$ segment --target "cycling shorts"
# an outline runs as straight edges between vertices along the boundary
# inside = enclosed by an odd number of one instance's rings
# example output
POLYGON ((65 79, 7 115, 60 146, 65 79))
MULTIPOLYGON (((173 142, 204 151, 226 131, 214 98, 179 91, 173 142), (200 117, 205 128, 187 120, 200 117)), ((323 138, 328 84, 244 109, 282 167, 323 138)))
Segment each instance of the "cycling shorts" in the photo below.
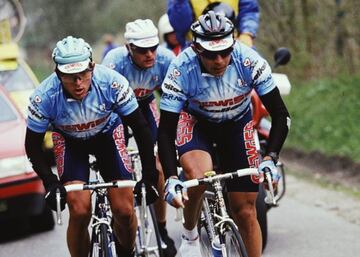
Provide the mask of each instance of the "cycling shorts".
MULTIPOLYGON (((178 125, 176 143, 179 156, 187 152, 194 150, 202 150, 207 152, 212 156, 217 172, 232 172, 242 168, 248 168, 250 167, 257 168, 259 164, 258 154, 256 149, 251 111, 248 111, 239 121, 228 121, 220 123, 212 123, 202 119, 198 119, 194 116, 185 112, 181 112, 178 125)), ((230 192, 257 192, 259 187, 259 181, 257 176, 248 176, 240 178, 226 181, 227 189, 230 192)))
POLYGON ((61 182, 64 183, 71 181, 77 180, 85 182, 89 182, 89 154, 95 155, 100 172, 100 173, 105 182, 126 179, 132 179, 132 172, 131 163, 126 148, 123 125, 119 119, 110 130, 105 133, 100 133, 86 140, 76 139, 68 136, 61 131, 55 130, 53 134, 54 151, 58 174, 61 182))

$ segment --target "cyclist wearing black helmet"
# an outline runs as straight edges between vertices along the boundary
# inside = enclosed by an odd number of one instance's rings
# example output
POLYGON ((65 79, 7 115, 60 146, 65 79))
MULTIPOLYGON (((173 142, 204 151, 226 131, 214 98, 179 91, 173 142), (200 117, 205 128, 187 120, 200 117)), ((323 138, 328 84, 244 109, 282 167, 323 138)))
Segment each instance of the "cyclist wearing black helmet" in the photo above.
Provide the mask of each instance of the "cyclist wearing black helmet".
POLYGON ((177 38, 184 49, 191 41, 191 36, 190 27, 195 18, 196 19, 201 15, 211 10, 217 13, 221 13, 231 20, 234 24, 235 28, 238 32, 238 39, 252 48, 253 42, 257 32, 259 23, 259 9, 257 0, 169 0, 167 12, 169 17, 170 22, 176 33, 177 38))
MULTIPOLYGON (((56 65, 55 71, 37 87, 30 99, 27 129, 25 143, 26 151, 35 171, 42 180, 47 193, 45 197, 48 204, 52 209, 56 211, 56 190, 61 192, 61 210, 68 204, 70 216, 67 237, 68 248, 72 257, 88 257, 90 243, 88 230, 88 226, 91 218, 91 198, 90 191, 81 191, 66 193, 63 185, 75 183, 87 183, 89 179, 89 154, 95 155, 99 166, 101 175, 106 182, 124 179, 132 179, 132 171, 126 149, 122 120, 130 126, 138 143, 143 170, 143 179, 140 183, 145 183, 147 190, 147 194, 155 193, 154 200, 156 200, 156 190, 154 186, 158 180, 150 129, 140 110, 134 93, 125 77, 114 71, 102 65, 96 65, 92 60, 92 48, 82 39, 69 36, 57 43, 53 53, 53 59, 56 65), (46 161, 41 147, 45 132, 50 123, 54 128, 53 135, 54 151, 57 167, 57 175, 53 174, 51 168, 46 161)), ((134 247, 137 224, 137 219, 133 208, 134 200, 132 189, 115 189, 109 189, 109 197, 114 219, 114 230, 119 242, 119 256, 134 257, 134 247)), ((140 184, 135 188, 141 188, 140 184)))
MULTIPOLYGON (((162 86, 163 93, 161 97, 160 107, 161 111, 158 139, 160 160, 167 179, 165 191, 165 197, 168 203, 176 207, 185 206, 184 213, 185 220, 181 245, 178 252, 183 256, 201 257, 196 223, 201 206, 203 188, 190 189, 188 195, 186 187, 177 177, 176 149, 186 179, 203 177, 203 172, 213 169, 211 154, 215 142, 219 163, 219 170, 223 172, 231 172, 241 168, 258 167, 261 175, 265 166, 271 170, 276 184, 279 178, 275 164, 279 153, 286 138, 290 124, 289 114, 272 77, 270 65, 255 51, 246 45, 234 40, 234 27, 230 20, 222 15, 210 11, 190 26, 193 36, 192 45, 184 51, 171 63, 162 86), (266 155, 260 163, 255 144, 252 116, 250 108, 250 93, 254 88, 272 117, 272 124, 269 143, 266 150, 266 155), (174 191, 176 187, 182 188, 183 198, 179 199, 174 191)), ((234 179, 226 183, 230 207, 234 219, 242 235, 250 257, 259 257, 261 253, 261 234, 256 215, 255 203, 261 177, 247 177, 234 179)))

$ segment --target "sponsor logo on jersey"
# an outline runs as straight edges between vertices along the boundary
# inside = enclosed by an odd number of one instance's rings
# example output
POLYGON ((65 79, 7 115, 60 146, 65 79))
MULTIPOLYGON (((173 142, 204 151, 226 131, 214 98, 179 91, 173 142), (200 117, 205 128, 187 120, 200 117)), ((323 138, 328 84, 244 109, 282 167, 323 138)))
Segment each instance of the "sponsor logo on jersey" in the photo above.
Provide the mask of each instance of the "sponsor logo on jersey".
POLYGON ((106 116, 96 120, 85 123, 78 124, 64 125, 58 125, 57 127, 62 130, 64 131, 75 132, 83 132, 94 128, 98 126, 108 120, 109 115, 106 116))
POLYGON ((249 58, 247 58, 243 61, 243 65, 246 67, 250 66, 251 64, 251 62, 249 58))
POLYGON ((176 93, 182 92, 182 90, 178 88, 171 84, 165 82, 164 85, 165 88, 176 93))
POLYGON ((193 117, 193 116, 187 113, 181 111, 177 128, 177 135, 176 144, 177 146, 181 146, 191 141, 193 137, 193 130, 196 123, 196 121, 193 117))
POLYGON ((111 86, 111 88, 118 89, 120 88, 120 84, 118 82, 114 81, 111 86))
POLYGON ((36 95, 34 98, 34 102, 37 103, 41 103, 42 102, 42 98, 41 100, 40 96, 36 95))
POLYGON ((174 68, 172 72, 169 74, 168 78, 171 80, 177 80, 175 79, 181 75, 181 73, 178 69, 174 68))
POLYGON ((32 106, 28 106, 28 111, 31 117, 40 121, 45 119, 44 117, 39 111, 35 110, 36 108, 34 110, 32 106))
POLYGON ((258 69, 257 68, 256 73, 254 77, 254 80, 257 80, 262 74, 266 68, 267 66, 265 61, 262 66, 258 69))
POLYGON ((53 149, 56 164, 59 177, 61 177, 64 171, 64 166, 65 146, 65 140, 61 134, 57 132, 52 132, 52 138, 54 146, 53 149))
POLYGON ((129 173, 133 172, 133 171, 130 159, 126 149, 126 142, 124 134, 124 129, 122 124, 120 124, 113 132, 113 138, 118 152, 124 165, 124 166, 129 173))

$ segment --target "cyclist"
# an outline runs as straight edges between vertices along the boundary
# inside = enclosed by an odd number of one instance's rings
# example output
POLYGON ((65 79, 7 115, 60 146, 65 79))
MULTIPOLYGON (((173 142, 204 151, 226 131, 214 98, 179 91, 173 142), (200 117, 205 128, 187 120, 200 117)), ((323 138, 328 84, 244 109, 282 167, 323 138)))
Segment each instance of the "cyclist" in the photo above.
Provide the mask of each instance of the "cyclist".
POLYGON ((165 47, 173 51, 174 54, 177 55, 179 54, 181 50, 181 46, 178 41, 176 37, 176 34, 173 27, 171 25, 167 14, 165 12, 160 18, 158 22, 158 26, 160 39, 162 39, 165 47))
POLYGON ((257 0, 169 0, 167 13, 168 13, 170 22, 176 33, 177 39, 183 47, 191 43, 191 37, 190 27, 194 20, 198 18, 200 15, 205 13, 210 10, 222 13, 230 19, 231 19, 239 33, 238 39, 252 48, 253 42, 257 32, 259 24, 259 8, 257 0))
MULTIPOLYGON (((65 202, 69 207, 70 216, 67 234, 67 242, 71 256, 88 256, 90 241, 88 231, 88 226, 91 216, 91 197, 89 191, 83 191, 66 193, 63 185, 89 181, 89 154, 95 155, 102 176, 106 182, 132 178, 129 158, 126 151, 122 120, 126 122, 134 132, 135 137, 139 143, 139 148, 144 174, 144 182, 149 190, 155 185, 158 179, 150 130, 138 106, 135 96, 126 79, 116 72, 102 65, 96 65, 92 60, 92 48, 82 39, 69 36, 56 43, 52 56, 56 65, 55 72, 43 81, 30 98, 30 103, 28 107, 28 124, 25 143, 26 151, 34 169, 42 180, 46 190, 46 201, 52 209, 56 210, 56 191, 61 190, 61 209, 65 209, 65 202), (51 170, 44 158, 44 154, 41 148, 43 138, 49 123, 54 127, 53 133, 54 151, 59 179, 51 170)), ((137 220, 133 206, 134 197, 131 189, 109 189, 109 198, 114 219, 114 230, 119 242, 119 255, 124 256, 134 256, 134 246, 137 224, 137 220)))
MULTIPOLYGON (((181 165, 186 179, 203 177, 203 172, 214 168, 211 157, 215 142, 221 171, 231 172, 241 168, 258 167, 260 172, 266 167, 271 169, 275 181, 280 179, 275 164, 289 129, 290 123, 289 113, 272 78, 270 66, 255 50, 235 40, 233 34, 234 27, 230 20, 210 10, 207 14, 200 16, 198 21, 192 24, 193 42, 191 46, 183 51, 171 64, 162 86, 163 93, 160 104, 160 118, 158 142, 160 160, 166 176, 165 196, 168 203, 178 208, 184 205, 183 200, 176 197, 175 188, 181 187, 185 203, 184 216, 185 220, 181 245, 179 249, 180 256, 200 257, 198 232, 196 226, 201 206, 202 195, 204 188, 189 189, 188 196, 184 184, 177 178, 176 147, 181 165), (250 93, 252 89, 256 91, 272 118, 270 137, 265 156, 260 164, 255 144, 250 106, 250 93)), ((258 257, 261 253, 261 234, 256 215, 255 203, 259 186, 259 177, 246 177, 226 182, 231 212, 243 238, 250 257, 258 257)))
MULTIPOLYGON (((112 50, 106 55, 102 63, 118 72, 127 78, 130 86, 134 91, 141 110, 145 118, 151 129, 153 144, 156 143, 159 118, 159 113, 156 100, 154 95, 154 91, 160 88, 171 60, 175 57, 171 51, 159 45, 158 30, 150 19, 137 19, 137 20, 127 23, 124 35, 126 41, 126 45, 112 50)), ((163 199, 164 185, 164 178, 160 163, 157 158, 157 168, 160 172, 158 187, 160 198, 155 204, 155 208, 161 237, 167 247, 164 251, 167 256, 175 256, 176 250, 174 242, 168 235, 166 228, 166 203, 163 199)))

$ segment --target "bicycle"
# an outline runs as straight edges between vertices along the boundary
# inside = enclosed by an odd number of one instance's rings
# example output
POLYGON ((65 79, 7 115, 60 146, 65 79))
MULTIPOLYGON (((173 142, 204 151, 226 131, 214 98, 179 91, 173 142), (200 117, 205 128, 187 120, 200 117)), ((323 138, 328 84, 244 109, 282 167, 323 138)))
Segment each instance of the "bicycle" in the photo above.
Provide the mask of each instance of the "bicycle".
MULTIPOLYGON (((219 256, 220 252, 222 257, 230 257, 234 256, 247 257, 246 249, 241 236, 235 223, 228 213, 225 200, 223 194, 223 187, 220 181, 251 175, 259 175, 258 169, 254 168, 248 168, 244 169, 241 169, 234 172, 217 175, 215 171, 211 171, 205 172, 205 178, 194 179, 183 182, 187 188, 203 185, 207 185, 208 187, 204 194, 201 213, 198 224, 202 256, 219 256)), ((267 201, 276 204, 276 200, 274 197, 274 191, 272 185, 272 180, 270 170, 265 170, 265 177, 269 184, 269 193, 267 201)), ((182 192, 178 192, 179 198, 182 192)))
MULTIPOLYGON (((136 238, 135 251, 137 257, 150 257, 154 256, 159 257, 164 257, 163 249, 167 246, 162 242, 157 222, 155 211, 153 204, 147 205, 146 200, 146 195, 145 184, 141 189, 141 202, 135 204, 135 208, 138 219, 138 225, 136 238), (152 239, 154 233, 155 235, 155 241, 152 239)), ((141 170, 141 165, 139 153, 138 151, 134 149, 128 148, 128 152, 132 166, 133 170, 133 177, 134 181, 140 181, 142 176, 141 170)))
MULTIPOLYGON (((96 165, 96 161, 90 162, 90 168, 95 171, 95 179, 87 184, 74 184, 66 185, 65 188, 67 192, 88 190, 92 190, 92 195, 95 194, 95 202, 92 215, 91 224, 91 240, 90 257, 115 257, 117 256, 116 252, 115 237, 111 224, 112 216, 109 201, 107 195, 107 188, 124 188, 129 187, 133 188, 136 184, 136 181, 130 180, 126 180, 111 182, 104 182, 100 176, 100 172, 96 165)), ((57 222, 60 226, 62 222, 60 204, 60 192, 57 192, 56 196, 57 202, 57 222)))

